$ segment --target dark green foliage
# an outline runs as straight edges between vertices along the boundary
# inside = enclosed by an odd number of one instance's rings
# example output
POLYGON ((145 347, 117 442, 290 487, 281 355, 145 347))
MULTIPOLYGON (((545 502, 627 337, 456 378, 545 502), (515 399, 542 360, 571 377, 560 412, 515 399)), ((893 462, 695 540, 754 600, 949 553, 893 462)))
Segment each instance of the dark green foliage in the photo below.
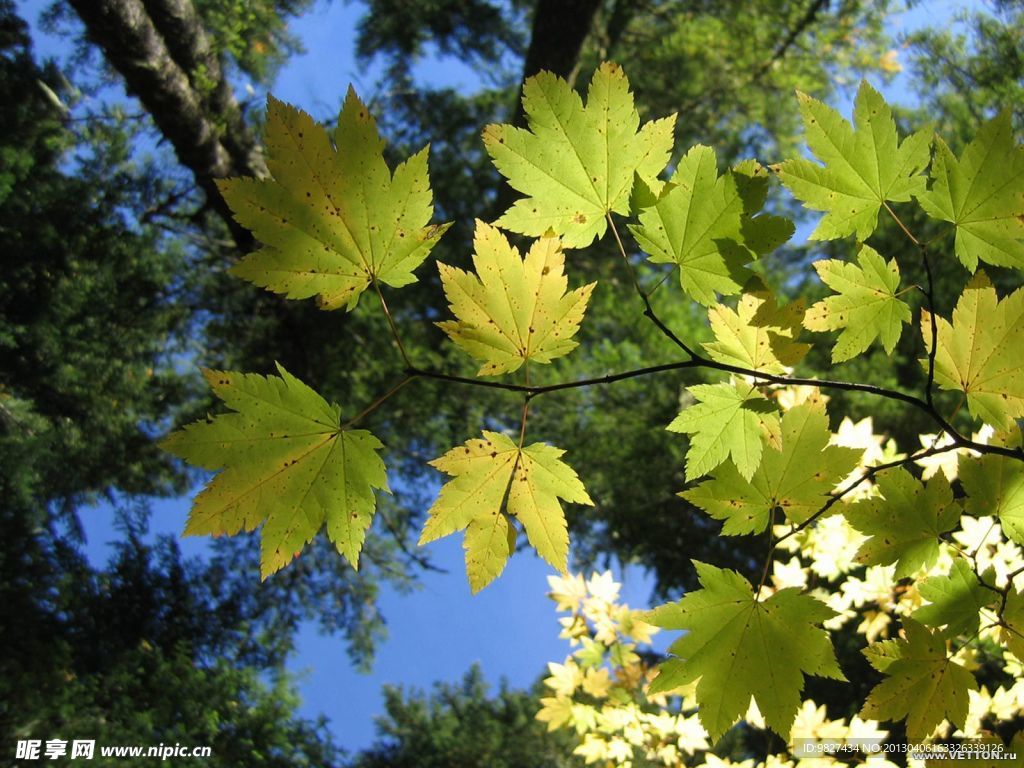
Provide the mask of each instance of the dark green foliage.
MULTIPOLYGON (((483 0, 369 0, 367 11, 358 24, 357 54, 367 60, 380 56, 387 61, 391 77, 409 79, 415 59, 434 53, 454 57, 471 66, 501 71, 501 62, 505 56, 519 57, 525 49, 522 0, 501 4, 483 0)), ((492 79, 498 72, 490 71, 487 76, 492 79)))
POLYGON ((135 494, 181 488, 169 463, 152 445, 151 436, 173 412, 184 393, 183 377, 175 370, 172 356, 187 316, 172 300, 183 256, 180 249, 148 228, 125 225, 125 212, 146 205, 153 191, 128 160, 125 139, 113 131, 111 143, 84 144, 72 170, 63 165, 64 153, 76 143, 52 94, 61 89, 55 72, 36 69, 29 52, 26 31, 5 2, 1 7, 0 97, 7 106, 0 121, 0 260, 0 358, 0 488, 8 505, 63 503, 115 487, 135 494))
POLYGON ((15 738, 95 739, 97 765, 107 765, 99 758, 98 745, 175 743, 211 746, 213 766, 329 766, 337 763, 338 753, 321 724, 299 718, 295 713, 298 701, 273 645, 282 638, 275 614, 248 598, 248 581, 225 579, 223 573, 183 560, 172 539, 144 544, 139 519, 149 516, 148 510, 134 510, 124 514, 124 537, 105 571, 92 570, 64 537, 51 530, 27 529, 24 519, 5 510, 0 515, 0 533, 5 543, 0 562, 0 734, 9 746, 15 738))
POLYGON ((194 4, 206 27, 215 50, 233 61, 240 70, 261 81, 269 80, 284 61, 291 55, 302 50, 301 42, 288 31, 288 21, 306 11, 312 5, 312 0, 195 0, 194 4))
POLYGON ((572 743, 565 732, 548 733, 544 725, 533 718, 540 704, 529 692, 510 690, 503 685, 496 696, 489 697, 481 669, 474 665, 458 684, 437 683, 430 694, 389 686, 385 688, 386 715, 377 720, 378 739, 373 746, 355 756, 347 768, 534 768, 566 768, 583 765, 582 759, 571 756, 572 743))

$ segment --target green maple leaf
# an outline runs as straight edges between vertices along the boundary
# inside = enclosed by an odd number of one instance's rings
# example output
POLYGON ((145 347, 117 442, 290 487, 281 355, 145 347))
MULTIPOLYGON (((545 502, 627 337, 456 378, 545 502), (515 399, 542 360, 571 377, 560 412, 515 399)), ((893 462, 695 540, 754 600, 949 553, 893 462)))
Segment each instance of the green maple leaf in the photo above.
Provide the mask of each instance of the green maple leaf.
POLYGON ((652 188, 635 196, 639 208, 639 224, 628 227, 653 263, 674 263, 680 267, 680 284, 690 296, 705 305, 715 304, 718 294, 737 294, 751 274, 744 265, 788 240, 793 234, 793 222, 774 216, 754 216, 763 206, 768 191, 764 168, 751 161, 722 176, 718 176, 716 154, 710 147, 696 145, 684 156, 667 184, 652 183, 652 188))
POLYGON ((892 663, 900 658, 902 654, 901 647, 898 640, 894 639, 889 639, 876 642, 861 651, 871 666, 878 671, 884 673, 892 663))
POLYGON ((427 226, 433 211, 427 168, 426 148, 390 172, 382 156, 384 145, 372 117, 350 86, 333 138, 306 113, 268 96, 266 148, 270 179, 241 178, 218 181, 218 186, 238 222, 250 230, 264 247, 245 257, 231 269, 232 273, 257 285, 294 299, 316 296, 324 309, 353 308, 362 292, 375 280, 398 288, 415 281, 413 270, 422 262, 449 225, 427 226))
POLYGON ((856 561, 867 565, 896 563, 895 578, 900 579, 912 575, 918 568, 934 566, 939 554, 939 537, 955 528, 961 515, 960 504, 953 499, 952 490, 944 473, 938 472, 925 485, 900 467, 878 474, 877 486, 884 498, 869 498, 848 506, 845 513, 848 520, 853 527, 870 538, 861 545, 856 556, 856 561))
POLYGON ((735 310, 720 304, 709 308, 708 315, 715 341, 704 343, 703 347, 711 358, 719 362, 765 373, 783 375, 807 354, 811 345, 797 342, 804 314, 804 305, 801 299, 779 308, 773 295, 759 278, 755 277, 746 285, 735 310))
POLYGON ((965 506, 966 511, 973 516, 997 515, 1007 537, 1019 544, 1024 544, 1024 462, 1004 456, 988 455, 977 457, 962 454, 959 460, 958 475, 967 495, 965 506))
POLYGON ((712 740, 717 740, 747 711, 752 696, 770 729, 787 739, 800 704, 805 674, 844 681, 827 632, 818 625, 836 615, 826 605, 794 588, 780 590, 765 601, 757 601, 750 583, 738 573, 694 561, 703 589, 687 593, 679 602, 662 606, 644 615, 644 620, 659 627, 686 632, 668 650, 676 657, 661 664, 649 690, 650 694, 673 690, 699 679, 696 690, 700 722, 712 740))
POLYGON ((929 737, 934 729, 945 718, 962 728, 968 711, 968 690, 977 690, 977 683, 970 672, 947 657, 945 639, 940 631, 933 633, 911 618, 903 617, 905 638, 895 641, 900 655, 885 668, 886 678, 872 690, 860 714, 864 719, 893 720, 906 719, 907 737, 917 740, 929 737))
POLYGON ((716 470, 713 478, 679 494, 715 518, 724 521, 722 533, 728 535, 758 533, 766 528, 776 510, 781 510, 791 522, 801 523, 820 509, 827 501, 835 485, 856 467, 862 451, 829 444, 831 437, 828 427, 828 418, 823 408, 807 402, 786 412, 781 418, 781 451, 770 446, 763 454, 760 464, 749 480, 745 479, 733 464, 725 463, 716 470))
MULTIPOLYGON (((954 310, 952 324, 937 316, 937 350, 935 356, 935 383, 943 389, 964 391, 970 414, 999 429, 1009 429, 1017 418, 1024 416, 1024 370, 1017 350, 1024 348, 1024 288, 1019 289, 1001 301, 984 271, 980 269, 967 285, 954 310)), ((930 349, 932 314, 922 311, 921 326, 926 348, 930 349)), ((928 361, 925 357, 920 363, 927 371, 928 361)))
POLYGON ((931 171, 934 182, 930 190, 915 193, 918 200, 929 216, 956 224, 955 254, 972 273, 977 268, 979 259, 994 265, 1024 268, 1024 188, 1024 148, 1015 144, 1010 111, 1005 111, 983 125, 975 138, 965 149, 959 162, 941 138, 936 138, 936 151, 931 171))
POLYGON ((980 618, 979 611, 992 604, 998 597, 997 593, 983 586, 967 560, 959 557, 954 563, 949 575, 930 577, 919 583, 918 592, 930 603, 915 610, 912 615, 915 620, 932 627, 947 626, 947 636, 974 635, 978 629, 980 618))
POLYGON ((221 470, 196 498, 185 529, 185 535, 235 535, 241 530, 251 531, 261 524, 261 571, 263 579, 288 564, 325 524, 330 539, 355 568, 375 507, 374 489, 388 490, 385 467, 377 453, 383 446, 369 431, 341 428, 341 411, 278 365, 280 377, 213 371, 203 372, 218 398, 235 411, 189 425, 163 440, 162 447, 190 463, 208 470, 221 470))
POLYGON ((775 405, 750 384, 738 382, 734 384, 697 385, 687 388, 699 402, 685 408, 666 428, 671 431, 690 434, 690 444, 686 459, 686 477, 688 481, 708 473, 730 457, 743 477, 749 480, 760 463, 765 439, 779 445, 781 439, 778 414, 775 405))
POLYGON ((814 304, 808 309, 803 322, 805 327, 813 331, 830 331, 843 329, 832 351, 832 362, 847 361, 865 351, 876 338, 880 339, 887 353, 891 354, 902 333, 902 324, 911 322, 910 306, 898 298, 900 275, 895 259, 886 262, 872 247, 863 245, 857 258, 857 265, 833 259, 815 262, 814 266, 823 282, 838 293, 814 304))
POLYGON ((667 163, 673 142, 675 115, 639 126, 639 119, 626 76, 618 65, 604 62, 595 73, 589 87, 586 106, 566 81, 546 71, 527 79, 523 88, 523 104, 530 130, 507 125, 488 125, 483 132, 483 141, 497 169, 506 177, 511 186, 528 197, 517 201, 495 222, 501 227, 530 236, 543 236, 549 229, 561 237, 566 248, 585 247, 607 230, 606 216, 611 213, 627 214, 635 174, 652 181, 667 163))
POLYGON ((863 241, 876 229, 879 209, 887 201, 904 202, 925 190, 925 177, 919 174, 929 162, 930 132, 923 130, 900 142, 890 108, 879 93, 863 81, 857 93, 852 127, 834 109, 802 93, 798 93, 808 146, 825 167, 806 159, 788 160, 778 167, 779 176, 785 186, 810 209, 827 212, 810 236, 811 240, 829 240, 855 235, 863 241))
POLYGON ((558 237, 544 237, 537 240, 524 259, 498 229, 477 221, 474 258, 477 276, 443 264, 438 264, 446 296, 457 319, 436 324, 461 348, 484 363, 477 375, 495 375, 516 370, 527 361, 546 363, 569 352, 579 344, 572 338, 579 329, 594 283, 566 293, 567 281, 564 271, 564 257, 558 237))
POLYGON ((1010 588, 1007 597, 1007 601, 1002 613, 1003 625, 1000 629, 1000 638, 1009 650, 1019 659, 1024 659, 1024 592, 1019 592, 1010 588))
POLYGON ((559 459, 565 452, 537 442, 520 450, 513 440, 499 433, 483 431, 484 439, 472 439, 430 463, 433 467, 453 477, 443 487, 429 514, 419 541, 421 545, 464 529, 467 573, 472 591, 477 592, 499 576, 515 547, 516 532, 508 516, 515 516, 522 525, 531 544, 542 558, 563 573, 567 570, 568 536, 564 514, 558 499, 589 505, 593 503, 573 470, 559 459))

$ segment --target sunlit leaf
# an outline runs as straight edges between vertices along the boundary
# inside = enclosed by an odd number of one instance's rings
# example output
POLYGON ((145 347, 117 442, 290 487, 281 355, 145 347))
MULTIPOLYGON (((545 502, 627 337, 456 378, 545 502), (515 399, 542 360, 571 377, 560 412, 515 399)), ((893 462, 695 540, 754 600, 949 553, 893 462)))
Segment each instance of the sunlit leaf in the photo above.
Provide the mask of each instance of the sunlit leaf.
POLYGON ((1015 143, 1011 112, 1007 110, 981 126, 973 141, 966 147, 958 161, 941 137, 936 139, 936 150, 930 174, 934 181, 930 189, 916 192, 917 199, 929 216, 956 224, 955 252, 960 261, 973 273, 980 260, 994 265, 1024 268, 1024 147, 1015 143))
POLYGON ((902 325, 911 321, 910 307, 898 297, 900 276, 895 259, 886 262, 872 247, 866 245, 861 248, 856 265, 833 259, 815 262, 814 266, 823 282, 838 293, 810 306, 804 318, 804 326, 813 331, 842 330, 832 350, 832 362, 847 361, 865 351, 875 339, 880 340, 887 353, 891 354, 902 332, 902 325))
POLYGON ((475 240, 474 263, 477 275, 443 264, 438 264, 446 296, 457 320, 437 323, 459 347, 484 363, 477 375, 496 375, 516 370, 527 361, 546 363, 571 351, 579 344, 572 338, 579 329, 594 283, 568 292, 560 240, 554 237, 541 237, 523 258, 498 229, 478 221, 475 240))
POLYGON ((444 486, 432 507, 420 538, 420 545, 465 529, 464 545, 468 578, 473 592, 477 592, 499 576, 515 547, 516 532, 508 516, 517 518, 540 556, 563 573, 567 570, 568 536, 564 514, 559 500, 590 505, 591 501, 575 472, 559 458, 565 452, 537 442, 522 449, 510 438, 499 433, 484 431, 483 438, 472 439, 430 463, 433 467, 453 477, 444 486))
POLYGON ((700 722, 715 741, 748 710, 752 697, 770 729, 787 738, 800 704, 805 674, 843 680, 828 634, 820 625, 835 613, 822 603, 794 588, 781 590, 764 601, 756 600, 751 584, 738 573, 694 561, 702 589, 689 592, 678 602, 662 606, 644 615, 644 620, 659 627, 685 632, 668 650, 675 657, 661 664, 649 691, 653 693, 673 690, 699 679, 696 690, 700 722))
POLYGON ((498 170, 508 179, 510 185, 528 197, 518 200, 495 222, 500 226, 528 236, 542 236, 550 230, 561 237, 566 248, 584 248, 607 231, 607 213, 627 214, 635 174, 652 181, 667 163, 672 146, 675 115, 641 125, 626 76, 618 65, 606 62, 597 69, 589 86, 586 105, 566 81, 547 71, 526 79, 523 89, 523 103, 529 130, 509 125, 488 125, 483 132, 484 143, 498 170))
POLYGON ((374 489, 388 489, 384 465, 377 453, 383 446, 369 431, 343 429, 340 410, 278 365, 279 377, 214 371, 204 372, 217 397, 235 411, 192 424, 166 438, 161 447, 195 465, 210 470, 221 470, 196 498, 185 529, 185 535, 231 535, 263 525, 261 571, 264 578, 288 564, 323 526, 339 551, 355 566, 376 506, 374 489))
POLYGON ((863 241, 876 229, 879 210, 886 201, 903 202, 925 190, 925 177, 920 173, 929 162, 930 132, 923 130, 900 142, 891 110, 879 93, 863 81, 857 93, 852 126, 833 109, 803 93, 798 93, 807 143, 823 166, 803 158, 786 161, 778 167, 779 178, 807 208, 827 212, 810 236, 811 240, 828 240, 855 235, 863 241))
POLYGON ((238 222, 250 230, 264 247, 240 260, 230 271, 255 284, 294 299, 317 296, 322 308, 354 307, 362 292, 375 280, 398 288, 415 281, 413 271, 426 257, 449 225, 428 226, 433 210, 427 168, 427 148, 418 153, 391 172, 383 159, 384 144, 366 107, 350 88, 332 136, 306 113, 269 96, 268 100, 266 146, 270 179, 247 178, 220 180, 217 185, 238 222))

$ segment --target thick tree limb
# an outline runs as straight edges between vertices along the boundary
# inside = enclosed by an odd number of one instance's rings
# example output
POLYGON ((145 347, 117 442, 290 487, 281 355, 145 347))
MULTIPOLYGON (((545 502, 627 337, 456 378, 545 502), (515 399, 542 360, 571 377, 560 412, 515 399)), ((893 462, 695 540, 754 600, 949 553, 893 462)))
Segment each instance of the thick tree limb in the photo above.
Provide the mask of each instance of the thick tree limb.
POLYGON ((192 0, 142 0, 154 25, 163 38, 172 58, 184 70, 210 118, 216 122, 221 130, 220 142, 231 156, 234 175, 266 175, 266 165, 259 145, 244 121, 244 117, 228 81, 224 76, 221 60, 213 48, 192 0))
POLYGON ((252 174, 255 169, 239 167, 220 140, 220 131, 214 119, 206 111, 187 74, 172 56, 165 41, 154 25, 141 0, 68 0, 85 24, 88 37, 102 49, 107 60, 125 79, 127 90, 141 101, 161 132, 172 144, 180 162, 193 172, 198 186, 205 192, 210 205, 227 223, 238 246, 245 251, 251 249, 253 241, 249 232, 235 223, 215 184, 215 180, 235 174, 252 174))

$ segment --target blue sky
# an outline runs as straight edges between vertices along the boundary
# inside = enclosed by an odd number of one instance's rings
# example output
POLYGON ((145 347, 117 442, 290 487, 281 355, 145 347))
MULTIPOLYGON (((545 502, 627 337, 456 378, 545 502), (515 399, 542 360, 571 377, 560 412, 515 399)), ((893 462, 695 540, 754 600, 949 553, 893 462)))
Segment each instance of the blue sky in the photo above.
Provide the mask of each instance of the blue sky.
MULTIPOLYGON (((425 575, 421 589, 408 596, 385 591, 379 605, 388 622, 389 638, 380 647, 372 673, 366 675, 353 671, 340 639, 319 635, 312 626, 302 629, 292 667, 298 674, 305 715, 327 714, 338 743, 352 751, 368 745, 373 739, 373 719, 382 709, 381 685, 388 683, 427 688, 436 680, 457 680, 475 661, 480 663, 492 684, 504 677, 517 688, 531 685, 548 661, 562 661, 568 647, 557 638, 558 626, 552 603, 545 596, 550 568, 526 552, 515 555, 502 577, 476 597, 471 596, 465 579, 460 537, 452 537, 429 546, 429 555, 449 573, 425 575)), ((361 70, 353 60, 355 23, 364 9, 359 3, 321 3, 292 27, 308 52, 289 60, 272 89, 275 95, 322 118, 334 115, 350 81, 362 93, 370 93, 378 72, 361 70)), ((472 89, 480 82, 475 72, 450 60, 426 59, 415 70, 422 82, 472 89)), ((102 562, 110 550, 106 543, 116 538, 112 510, 103 506, 83 513, 88 540, 87 550, 94 562, 102 562)), ((921 24, 949 18, 962 2, 921 2, 913 13, 894 19, 892 32, 905 32, 921 24)), ((178 533, 184 525, 189 499, 156 502, 151 533, 178 533)), ((624 600, 635 607, 646 606, 652 582, 637 568, 616 575, 624 581, 624 600)), ((64 41, 37 35, 37 49, 42 55, 60 57, 68 52, 64 41)), ((33 24, 45 3, 41 0, 19 0, 19 11, 33 24)), ((184 539, 184 553, 201 556, 206 549, 204 540, 184 539)), ((907 100, 905 77, 885 90, 890 98, 907 100)), ((840 105, 845 114, 850 106, 840 105)))

